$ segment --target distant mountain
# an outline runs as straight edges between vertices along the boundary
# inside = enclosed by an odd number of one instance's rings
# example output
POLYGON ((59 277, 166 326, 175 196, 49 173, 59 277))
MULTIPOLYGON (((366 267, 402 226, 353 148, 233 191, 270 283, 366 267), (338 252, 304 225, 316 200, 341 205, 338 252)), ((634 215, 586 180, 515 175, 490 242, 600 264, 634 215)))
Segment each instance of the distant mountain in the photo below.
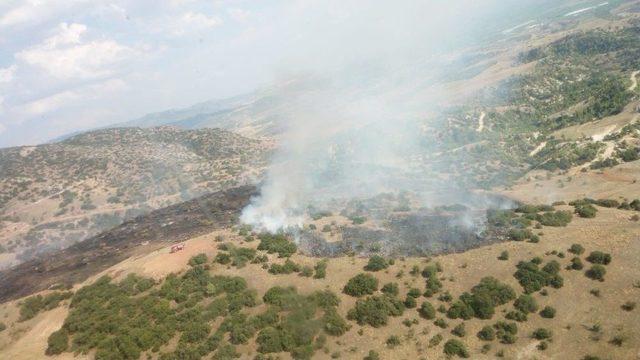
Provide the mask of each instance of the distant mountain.
POLYGON ((213 100, 197 104, 184 109, 175 109, 146 115, 138 119, 118 124, 118 126, 135 127, 150 127, 167 125, 185 129, 219 128, 236 132, 242 135, 255 138, 272 137, 279 135, 284 131, 284 125, 298 107, 300 103, 296 100, 309 89, 314 79, 306 78, 299 78, 294 80, 263 89, 247 94, 219 100, 213 100))
POLYGON ((92 131, 71 137, 61 142, 36 146, 0 149, 0 266, 14 260, 14 256, 31 256, 48 248, 60 248, 118 224, 125 219, 206 193, 253 181, 260 176, 265 166, 270 145, 264 141, 251 139, 220 129, 181 130, 175 127, 154 127, 150 128, 115 128, 92 131))

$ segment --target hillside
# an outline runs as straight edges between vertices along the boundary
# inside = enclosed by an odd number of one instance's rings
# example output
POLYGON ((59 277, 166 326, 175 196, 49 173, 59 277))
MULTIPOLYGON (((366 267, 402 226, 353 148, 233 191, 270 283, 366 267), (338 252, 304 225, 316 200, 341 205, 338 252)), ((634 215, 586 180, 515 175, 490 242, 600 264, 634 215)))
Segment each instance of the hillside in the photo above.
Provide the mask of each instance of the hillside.
MULTIPOLYGON (((59 285, 41 293, 42 298, 5 302, 0 309, 6 329, 0 333, 0 352, 15 359, 38 358, 45 352, 57 358, 74 358, 110 357, 177 359, 208 357, 219 358, 264 358, 270 356, 301 358, 425 358, 444 359, 451 353, 470 358, 555 359, 631 359, 637 353, 640 318, 636 309, 639 273, 638 265, 640 223, 631 219, 638 212, 597 205, 595 218, 576 216, 565 226, 546 222, 548 210, 573 212, 573 207, 560 204, 553 207, 538 208, 530 206, 504 212, 515 219, 536 218, 526 226, 530 239, 505 241, 456 254, 444 254, 428 257, 360 257, 343 254, 325 259, 308 256, 285 237, 248 232, 244 227, 230 226, 224 207, 231 192, 210 197, 214 221, 205 234, 184 241, 184 250, 172 253, 167 245, 151 241, 151 247, 140 246, 137 236, 117 237, 137 227, 129 225, 97 238, 86 245, 113 242, 114 247, 133 247, 128 254, 133 256, 113 266, 91 259, 86 266, 51 267, 39 274, 37 268, 21 279, 59 285), (57 281, 70 278, 80 282, 71 288, 57 281)), ((177 230, 191 217, 177 207, 164 213, 175 217, 177 230)), ((179 229, 166 239, 180 240, 179 229)), ((21 295, 28 293, 18 284, 21 295)))
POLYGON ((437 59, 421 59, 412 64, 382 69, 364 65, 333 77, 304 75, 241 96, 145 116, 112 129, 101 129, 42 146, 0 149, 0 241, 7 264, 18 254, 22 263, 0 270, 0 359, 151 359, 155 360, 240 359, 549 359, 594 360, 638 359, 640 346, 640 115, 640 1, 573 1, 560 2, 501 32, 492 40, 437 59), (275 187, 276 206, 291 206, 293 213, 275 212, 276 216, 294 216, 298 225, 269 232, 242 217, 244 211, 275 187), (361 122, 349 121, 353 113, 366 118, 361 122), (393 120, 370 121, 392 113, 393 120))
POLYGON ((30 147, 0 149, 0 243, 4 267, 14 259, 23 260, 40 252, 62 248, 120 223, 125 219, 209 192, 255 181, 260 175, 266 163, 271 144, 261 141, 249 139, 224 130, 210 129, 187 131, 169 127, 148 128, 120 128, 101 130, 78 135, 61 142, 30 147))

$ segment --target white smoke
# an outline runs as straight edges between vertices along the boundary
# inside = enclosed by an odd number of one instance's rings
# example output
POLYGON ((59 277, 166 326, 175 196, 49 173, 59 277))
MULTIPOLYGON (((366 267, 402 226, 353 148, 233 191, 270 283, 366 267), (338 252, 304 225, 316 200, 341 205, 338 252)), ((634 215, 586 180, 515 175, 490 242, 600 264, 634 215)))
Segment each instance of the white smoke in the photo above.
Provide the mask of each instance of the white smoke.
MULTIPOLYGON (((425 131, 423 120, 439 106, 448 104, 450 94, 438 80, 451 65, 449 61, 462 53, 462 47, 472 43, 472 37, 482 35, 472 30, 480 24, 498 26, 488 15, 500 16, 507 7, 504 2, 459 0, 448 2, 408 2, 406 7, 390 2, 378 2, 369 6, 350 1, 300 2, 300 8, 312 7, 314 14, 304 20, 305 30, 301 31, 301 54, 292 55, 285 63, 293 69, 306 71, 311 74, 287 79, 295 90, 288 93, 287 109, 278 112, 285 127, 279 146, 261 188, 261 194, 243 210, 241 221, 263 230, 274 232, 281 229, 298 228, 304 223, 310 206, 321 208, 334 200, 372 196, 385 192, 398 192, 409 190, 420 192, 439 192, 429 174, 414 175, 419 171, 416 156, 425 131), (339 17, 328 20, 321 16, 323 8, 339 17)), ((512 6, 523 2, 507 1, 512 6)), ((430 196, 423 195, 427 203, 430 196)))

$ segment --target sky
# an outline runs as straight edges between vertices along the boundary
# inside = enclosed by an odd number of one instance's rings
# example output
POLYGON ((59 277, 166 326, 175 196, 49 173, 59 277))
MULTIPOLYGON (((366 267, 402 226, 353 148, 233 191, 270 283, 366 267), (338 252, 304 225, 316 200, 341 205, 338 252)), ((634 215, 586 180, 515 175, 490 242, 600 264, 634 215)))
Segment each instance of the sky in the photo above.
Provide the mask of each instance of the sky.
POLYGON ((147 113, 188 106, 198 102, 246 93, 298 71, 325 71, 371 58, 384 58, 386 62, 432 55, 443 33, 448 33, 447 44, 469 35, 476 24, 491 16, 505 14, 507 5, 520 6, 521 1, 434 0, 430 1, 286 0, 245 1, 239 0, 3 0, 0 4, 0 147, 41 143, 61 135, 134 119, 147 113))

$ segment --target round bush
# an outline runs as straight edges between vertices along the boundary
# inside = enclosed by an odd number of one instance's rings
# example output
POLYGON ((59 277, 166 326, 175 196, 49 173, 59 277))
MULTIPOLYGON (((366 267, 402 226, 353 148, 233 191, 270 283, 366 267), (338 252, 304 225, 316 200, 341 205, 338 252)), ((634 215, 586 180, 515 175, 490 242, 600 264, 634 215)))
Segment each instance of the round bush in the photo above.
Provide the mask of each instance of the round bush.
POLYGON ((373 294, 378 288, 378 280, 370 274, 361 273, 350 279, 344 287, 343 292, 346 294, 356 297, 358 297, 369 294, 373 294))

